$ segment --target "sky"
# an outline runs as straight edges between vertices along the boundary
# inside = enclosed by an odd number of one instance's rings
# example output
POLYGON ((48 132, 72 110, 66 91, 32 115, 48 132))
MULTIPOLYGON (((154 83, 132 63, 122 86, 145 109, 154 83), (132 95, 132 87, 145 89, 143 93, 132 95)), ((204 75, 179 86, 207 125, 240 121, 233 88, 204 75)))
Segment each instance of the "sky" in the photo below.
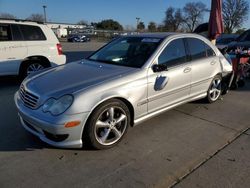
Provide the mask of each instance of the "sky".
MULTIPOLYGON (((96 22, 100 21, 104 19, 113 19, 119 21, 123 26, 130 25, 136 26, 136 17, 138 17, 147 25, 150 21, 154 21, 158 24, 162 23, 164 18, 166 9, 170 6, 178 8, 182 8, 187 2, 194 2, 201 1, 206 4, 208 8, 210 8, 211 0, 0 0, 0 13, 10 13, 21 19, 27 18, 29 16, 33 13, 38 13, 43 14, 43 10, 42 6, 45 5, 47 6, 47 20, 53 22, 72 23, 76 23, 81 20, 85 20, 89 22, 96 22)), ((250 18, 244 25, 244 27, 249 28, 250 26, 250 18)), ((208 15, 204 16, 204 21, 208 21, 208 15)))

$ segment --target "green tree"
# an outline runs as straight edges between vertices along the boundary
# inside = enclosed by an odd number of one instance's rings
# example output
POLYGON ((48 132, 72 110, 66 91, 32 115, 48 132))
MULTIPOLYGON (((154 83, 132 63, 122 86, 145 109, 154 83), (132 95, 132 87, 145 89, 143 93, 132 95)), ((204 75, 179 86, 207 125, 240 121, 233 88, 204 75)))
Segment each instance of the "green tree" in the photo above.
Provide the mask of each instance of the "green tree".
POLYGON ((248 18, 249 10, 249 3, 245 0, 224 0, 223 5, 223 16, 225 28, 225 32, 228 33, 232 33, 235 29, 239 29, 248 18))
POLYGON ((98 29, 109 30, 114 30, 119 31, 123 30, 123 26, 118 22, 111 19, 107 19, 109 20, 104 20, 96 24, 96 28, 98 29))
POLYGON ((157 27, 155 22, 151 22, 148 24, 148 28, 149 32, 156 32, 157 31, 157 27))
POLYGON ((144 22, 139 22, 137 26, 137 29, 141 31, 145 29, 145 25, 144 22))

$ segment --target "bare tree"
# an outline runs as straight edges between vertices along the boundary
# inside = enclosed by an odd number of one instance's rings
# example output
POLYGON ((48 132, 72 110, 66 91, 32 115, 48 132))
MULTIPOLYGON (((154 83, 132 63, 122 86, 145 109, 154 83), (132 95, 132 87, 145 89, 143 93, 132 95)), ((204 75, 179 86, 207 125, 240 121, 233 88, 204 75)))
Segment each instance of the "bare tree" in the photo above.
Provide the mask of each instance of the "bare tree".
POLYGON ((151 22, 148 24, 148 28, 149 32, 156 32, 157 31, 157 27, 155 22, 151 22))
POLYGON ((248 18, 249 7, 249 3, 245 0, 224 0, 223 5, 223 16, 225 28, 225 32, 230 33, 232 33, 235 29, 239 29, 248 18))
POLYGON ((7 19, 15 19, 17 18, 13 15, 8 13, 1 13, 0 16, 0 18, 7 19))
POLYGON ((205 4, 201 2, 190 2, 185 5, 183 9, 185 22, 184 22, 189 32, 193 32, 196 27, 203 22, 203 18, 206 11, 208 11, 208 10, 205 4))
POLYGON ((178 30, 179 30, 180 26, 183 22, 184 21, 182 13, 182 10, 180 9, 176 9, 172 7, 170 7, 166 10, 165 14, 165 18, 164 23, 165 31, 174 31, 174 32, 178 30))
POLYGON ((44 16, 41 14, 32 14, 27 18, 25 19, 38 22, 44 22, 44 16))

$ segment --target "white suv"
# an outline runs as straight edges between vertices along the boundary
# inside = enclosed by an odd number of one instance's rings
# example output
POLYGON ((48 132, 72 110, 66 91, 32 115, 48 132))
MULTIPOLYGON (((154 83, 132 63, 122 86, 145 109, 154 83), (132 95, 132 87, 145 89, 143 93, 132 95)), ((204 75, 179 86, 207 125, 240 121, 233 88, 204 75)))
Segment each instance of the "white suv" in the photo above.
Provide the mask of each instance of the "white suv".
POLYGON ((67 58, 63 54, 61 45, 53 32, 47 25, 40 23, 26 21, 20 20, 0 20, 0 76, 5 75, 19 75, 22 77, 24 77, 31 73, 53 66, 65 64, 67 58))

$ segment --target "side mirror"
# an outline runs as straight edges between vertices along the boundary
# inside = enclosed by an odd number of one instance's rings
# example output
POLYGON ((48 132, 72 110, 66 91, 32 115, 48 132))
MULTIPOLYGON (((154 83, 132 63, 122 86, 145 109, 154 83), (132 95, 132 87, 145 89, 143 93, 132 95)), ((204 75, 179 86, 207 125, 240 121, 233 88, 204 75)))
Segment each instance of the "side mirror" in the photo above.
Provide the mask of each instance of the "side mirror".
POLYGON ((154 64, 152 68, 153 72, 156 72, 154 73, 159 72, 168 71, 168 69, 166 65, 164 64, 154 64))

